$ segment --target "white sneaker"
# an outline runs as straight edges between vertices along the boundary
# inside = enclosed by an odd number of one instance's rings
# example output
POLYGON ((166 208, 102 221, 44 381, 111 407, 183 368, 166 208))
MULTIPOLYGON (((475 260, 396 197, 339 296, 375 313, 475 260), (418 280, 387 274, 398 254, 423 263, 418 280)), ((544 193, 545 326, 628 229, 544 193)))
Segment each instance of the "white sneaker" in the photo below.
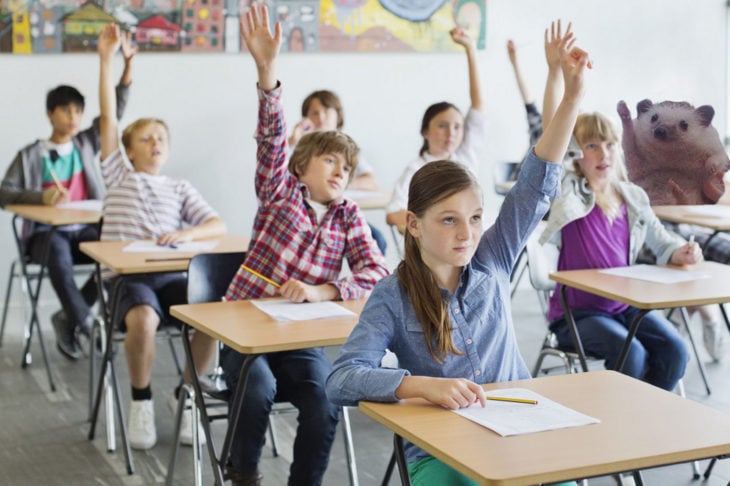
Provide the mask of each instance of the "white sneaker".
POLYGON ((132 400, 130 406, 128 431, 130 444, 133 449, 146 450, 151 448, 156 444, 157 438, 155 423, 153 401, 151 400, 132 400))
POLYGON ((724 327, 719 322, 703 322, 703 342, 708 353, 714 361, 719 361, 723 359, 727 353, 727 344, 728 342, 724 327))
MULTIPOLYGON (((180 424, 180 443, 184 445, 191 446, 193 445, 192 414, 190 398, 186 398, 180 424)), ((173 394, 169 396, 168 403, 173 415, 177 412, 178 398, 173 394)), ((206 437, 202 425, 198 422, 198 438, 201 446, 206 443, 206 437)))

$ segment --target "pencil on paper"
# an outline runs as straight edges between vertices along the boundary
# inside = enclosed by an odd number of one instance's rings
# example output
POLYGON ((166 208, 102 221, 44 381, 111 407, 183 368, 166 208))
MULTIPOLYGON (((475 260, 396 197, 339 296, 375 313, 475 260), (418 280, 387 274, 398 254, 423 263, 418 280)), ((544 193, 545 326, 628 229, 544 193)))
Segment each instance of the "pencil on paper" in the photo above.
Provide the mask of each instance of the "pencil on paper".
POLYGON ((52 170, 54 169, 49 167, 50 174, 54 181, 59 191, 63 191, 65 189, 64 188, 54 170, 52 170))
POLYGON ((241 268, 255 276, 263 280, 277 288, 278 288, 282 286, 279 284, 267 277, 244 265, 242 265, 241 268))
POLYGON ((495 396, 491 396, 487 395, 486 398, 487 400, 502 401, 507 402, 522 403, 535 405, 539 404, 537 400, 507 397, 495 396))

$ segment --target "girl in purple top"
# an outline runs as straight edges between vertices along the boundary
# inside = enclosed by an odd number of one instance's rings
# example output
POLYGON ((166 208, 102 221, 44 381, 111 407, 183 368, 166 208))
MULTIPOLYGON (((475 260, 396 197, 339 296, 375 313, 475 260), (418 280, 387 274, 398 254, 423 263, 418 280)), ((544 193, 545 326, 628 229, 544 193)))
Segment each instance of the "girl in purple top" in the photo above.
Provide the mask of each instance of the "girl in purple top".
MULTIPOLYGON (((607 118, 597 113, 579 115, 573 133, 583 153, 583 158, 573 160, 575 172, 566 174, 563 180, 560 197, 553 202, 547 228, 541 237, 542 243, 550 240, 560 247, 558 270, 627 266, 635 262, 640 248, 645 244, 657 254, 657 262, 681 265, 697 263, 703 258, 697 243, 687 243, 678 236, 666 231, 652 211, 646 193, 639 187, 625 180, 625 172, 618 148, 619 137, 615 128, 607 118)), ((632 343, 623 372, 667 390, 672 390, 684 373, 688 357, 684 343, 672 324, 654 310, 645 316, 632 343)), ((574 315, 583 346, 587 354, 605 359, 605 366, 613 369, 628 332, 628 327, 639 309, 574 289, 568 289, 566 297, 574 315)), ((561 347, 572 347, 572 342, 559 298, 559 287, 551 299, 548 317, 561 347)))

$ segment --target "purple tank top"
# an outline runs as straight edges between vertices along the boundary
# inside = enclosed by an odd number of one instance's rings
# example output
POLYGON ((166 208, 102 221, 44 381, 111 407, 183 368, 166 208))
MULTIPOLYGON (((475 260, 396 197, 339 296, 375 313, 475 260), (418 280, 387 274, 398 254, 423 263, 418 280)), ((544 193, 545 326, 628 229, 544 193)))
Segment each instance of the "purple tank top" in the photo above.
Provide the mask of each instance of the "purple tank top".
MULTIPOLYGON (((561 229, 562 244, 558 264, 558 270, 572 270, 594 268, 605 268, 625 266, 629 264, 629 232, 626 205, 622 204, 618 217, 611 223, 597 204, 588 215, 565 226, 561 229)), ((593 310, 613 315, 622 312, 628 305, 568 287, 566 294, 569 306, 573 309, 593 310)), ((559 283, 550 301, 548 316, 549 321, 561 318, 564 314, 559 295, 561 286, 559 283)))

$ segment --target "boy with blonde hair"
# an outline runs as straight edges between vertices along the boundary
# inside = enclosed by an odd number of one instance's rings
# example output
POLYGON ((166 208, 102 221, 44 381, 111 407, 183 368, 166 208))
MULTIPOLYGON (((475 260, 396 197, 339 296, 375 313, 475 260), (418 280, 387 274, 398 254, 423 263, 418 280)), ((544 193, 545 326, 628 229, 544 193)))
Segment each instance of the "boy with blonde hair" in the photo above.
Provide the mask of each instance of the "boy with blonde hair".
MULTIPOLYGON (((226 232, 225 224, 189 182, 161 175, 160 171, 167 161, 169 150, 169 129, 161 119, 145 118, 136 121, 124 130, 122 138, 125 153, 131 164, 125 161, 120 147, 115 109, 112 99, 111 75, 114 55, 120 43, 119 26, 110 23, 100 33, 98 48, 100 57, 101 157, 101 169, 107 189, 101 240, 132 240, 155 239, 159 245, 173 245, 194 240, 219 237, 226 232)), ((118 289, 118 315, 112 317, 126 330, 125 349, 132 390, 129 418, 129 437, 131 446, 138 449, 150 449, 157 441, 150 381, 155 354, 155 333, 163 319, 169 319, 168 306, 185 303, 187 281, 184 272, 125 276, 118 289)), ((196 333, 191 342, 198 369, 205 370, 210 364, 216 343, 202 333, 196 333)), ((191 413, 183 414, 181 441, 186 444, 192 444, 191 413)), ((170 404, 177 403, 177 389, 170 397, 170 404)))
MULTIPOLYGON (((255 184, 259 205, 250 246, 244 264, 256 272, 281 285, 278 291, 275 286, 242 269, 235 276, 226 295, 227 301, 280 295, 294 302, 358 299, 366 295, 387 272, 384 261, 356 204, 344 198, 343 193, 357 165, 358 148, 349 136, 337 131, 320 131, 303 136, 286 165, 286 131, 281 100, 281 88, 276 76, 275 65, 281 41, 281 25, 276 22, 276 34, 272 37, 266 6, 248 12, 242 26, 243 37, 257 65, 259 108, 257 138, 257 167, 255 184), (345 257, 353 275, 340 279, 340 273, 345 257)), ((238 416, 227 472, 234 485, 257 485, 262 481, 258 468, 270 410, 275 398, 292 402, 299 410, 298 426, 288 484, 319 485, 326 469, 339 415, 338 408, 327 400, 323 384, 332 366, 321 348, 303 350, 268 354, 255 360, 251 366, 242 408, 246 412, 238 416)), ((229 388, 235 389, 245 356, 227 347, 221 353, 221 361, 229 388)))

